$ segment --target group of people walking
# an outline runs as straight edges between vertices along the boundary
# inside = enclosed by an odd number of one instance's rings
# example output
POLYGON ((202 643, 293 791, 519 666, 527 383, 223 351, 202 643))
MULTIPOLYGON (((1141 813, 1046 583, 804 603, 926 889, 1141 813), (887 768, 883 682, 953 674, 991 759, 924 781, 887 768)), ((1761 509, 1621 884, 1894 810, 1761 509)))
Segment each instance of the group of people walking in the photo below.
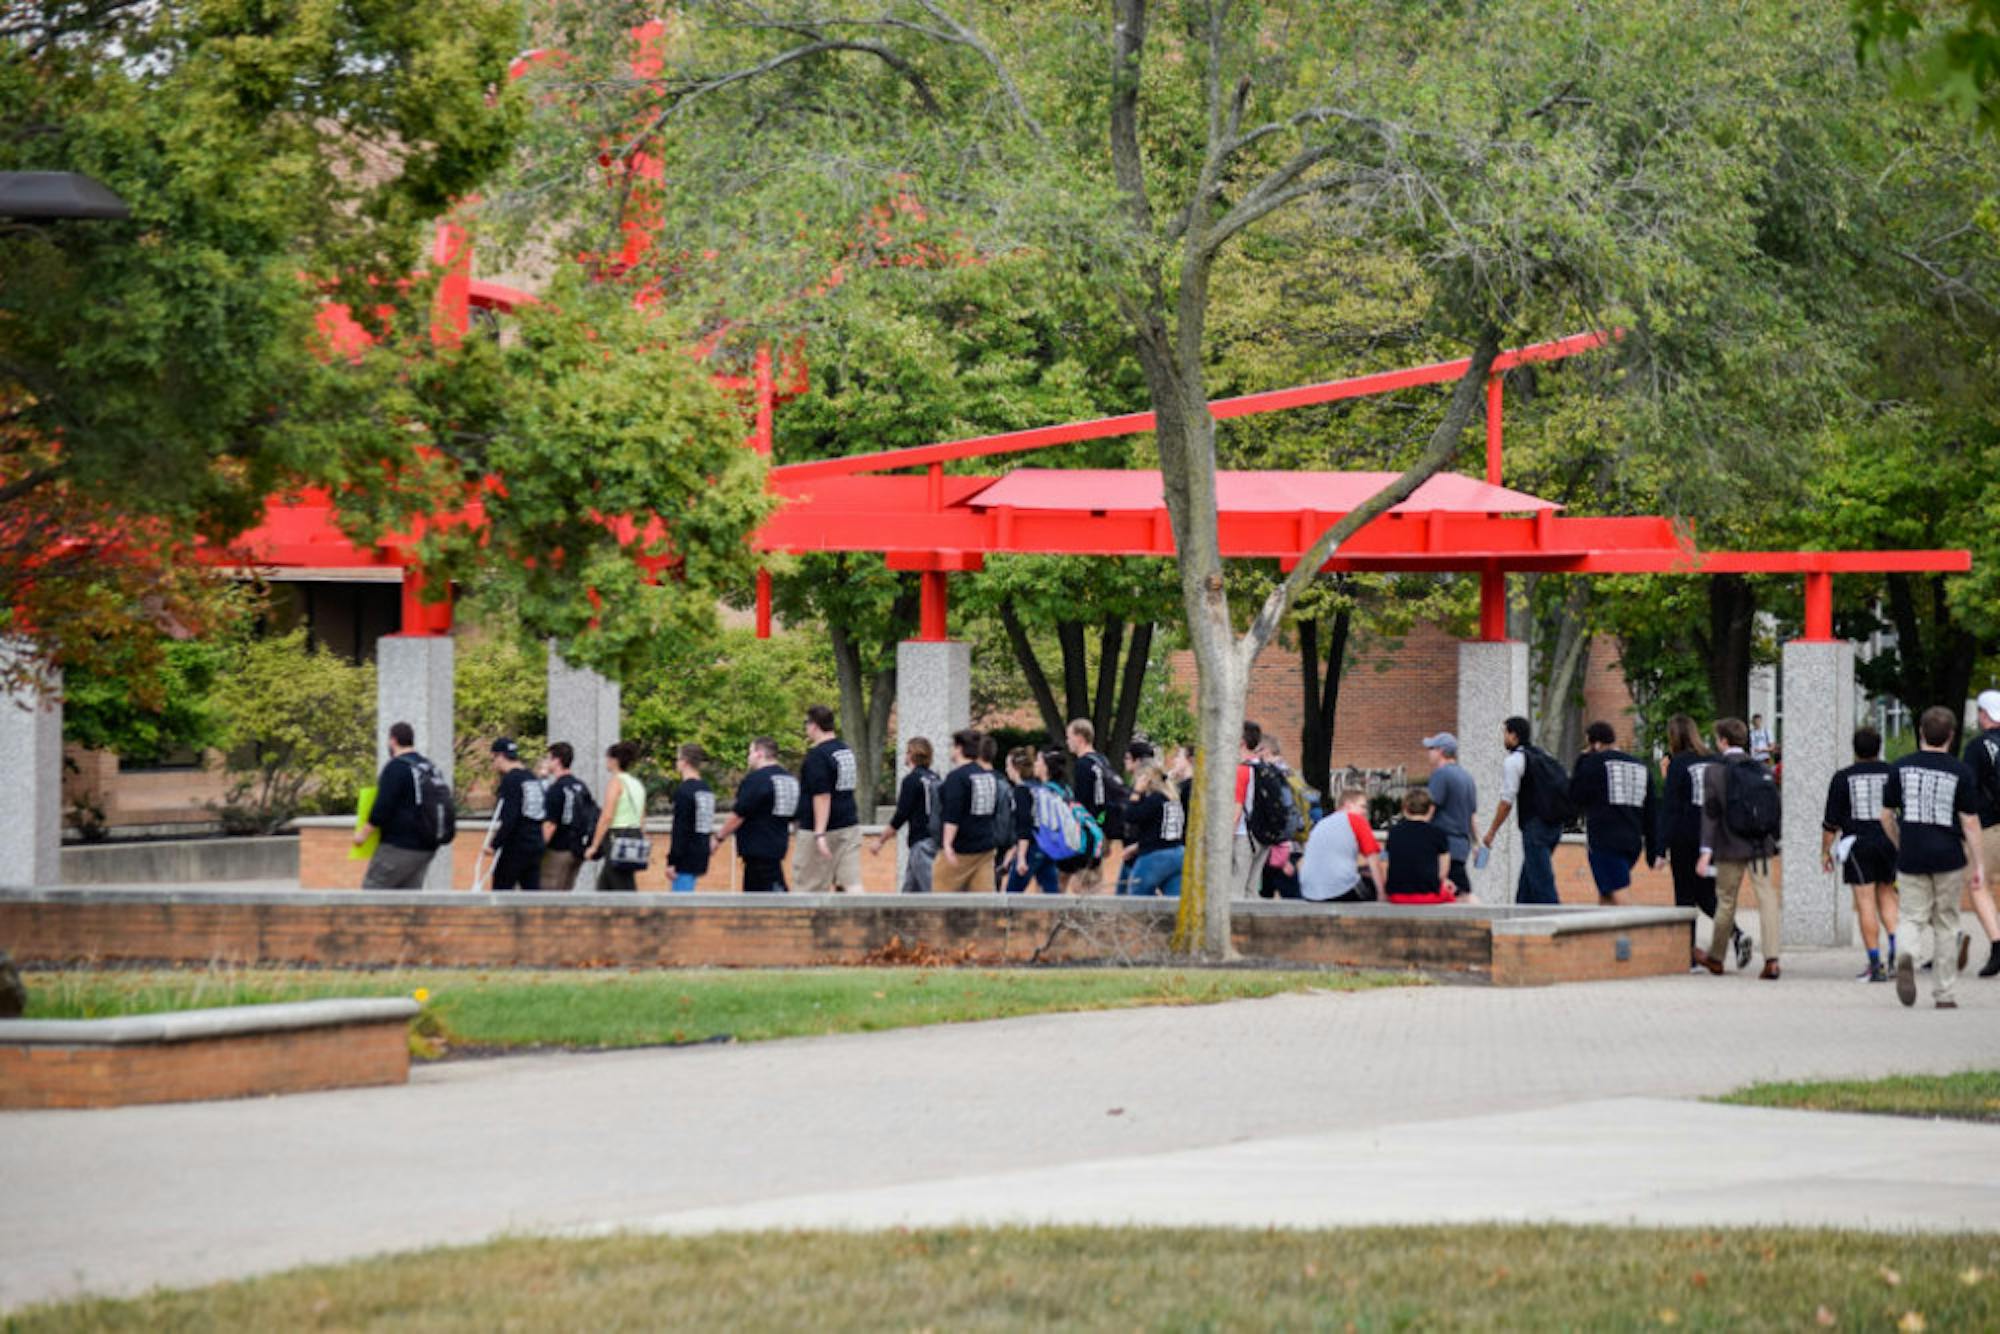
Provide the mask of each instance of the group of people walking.
MULTIPOLYGON (((1594 721, 1570 770, 1535 745, 1525 717, 1505 720, 1501 792, 1483 834, 1478 829, 1479 793, 1450 732, 1423 737, 1431 775, 1400 798, 1400 816, 1378 840, 1363 788, 1345 787, 1324 810, 1255 721, 1244 724, 1234 788, 1233 894, 1329 902, 1449 903, 1471 897, 1472 878, 1510 818, 1518 822, 1522 855, 1515 902, 1557 903, 1553 854, 1569 822, 1583 820, 1587 863, 1601 903, 1620 904, 1639 862, 1670 867, 1676 903, 1713 919, 1709 948, 1693 950, 1692 968, 1714 974, 1749 967, 1755 947, 1735 921, 1746 881, 1757 905, 1764 980, 1778 980, 1783 901, 1769 865, 1781 837, 1781 802, 1768 734, 1731 717, 1715 723, 1709 747, 1689 716, 1671 718, 1660 770, 1620 749, 1611 724, 1594 721)), ((1193 756, 1132 740, 1117 768, 1097 749, 1090 721, 1069 723, 1062 748, 1018 748, 1003 758, 995 738, 974 728, 953 733, 944 767, 927 737, 910 740, 893 816, 874 842, 878 852, 901 832, 908 841, 902 892, 1084 892, 1111 878, 1116 894, 1177 896, 1181 887, 1193 756)), ((1949 1009, 1970 942, 1959 930, 1959 899, 1966 890, 1992 948, 1979 976, 2000 976, 2000 919, 1990 887, 2000 876, 2000 689, 1978 696, 1978 730, 1955 756, 1956 716, 1940 706, 1922 713, 1916 752, 1888 765, 1874 729, 1854 732, 1854 763, 1835 774, 1825 795, 1821 865, 1852 887, 1871 982, 1893 981, 1905 1004, 1915 1003, 1916 953, 1898 948, 1899 928, 1930 936, 1935 1004, 1949 1009)), ((863 843, 857 761, 826 706, 811 706, 803 719, 807 751, 795 776, 771 737, 756 738, 725 819, 703 774, 709 758, 697 744, 680 746, 665 867, 673 890, 691 892, 725 842, 735 839, 745 892, 859 892, 863 843)), ((631 890, 653 855, 633 742, 608 747, 603 799, 576 776, 570 743, 551 742, 531 772, 511 738, 492 742, 497 804, 481 850, 493 890, 572 890, 585 863, 600 860, 599 890, 631 890)), ((435 766, 416 751, 413 728, 399 721, 388 730, 390 756, 354 840, 380 839, 363 878, 365 888, 418 888, 454 829, 451 793, 435 766)))

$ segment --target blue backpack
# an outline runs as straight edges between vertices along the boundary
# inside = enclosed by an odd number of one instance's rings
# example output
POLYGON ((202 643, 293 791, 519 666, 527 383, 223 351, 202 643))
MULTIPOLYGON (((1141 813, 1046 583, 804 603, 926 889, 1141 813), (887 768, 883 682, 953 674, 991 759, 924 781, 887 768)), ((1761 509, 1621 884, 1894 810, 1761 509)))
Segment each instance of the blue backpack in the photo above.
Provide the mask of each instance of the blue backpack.
POLYGON ((1059 862, 1073 857, 1098 855, 1103 841, 1102 831, 1096 820, 1060 786, 1055 784, 1039 784, 1034 789, 1034 838, 1037 849, 1050 860, 1059 862))

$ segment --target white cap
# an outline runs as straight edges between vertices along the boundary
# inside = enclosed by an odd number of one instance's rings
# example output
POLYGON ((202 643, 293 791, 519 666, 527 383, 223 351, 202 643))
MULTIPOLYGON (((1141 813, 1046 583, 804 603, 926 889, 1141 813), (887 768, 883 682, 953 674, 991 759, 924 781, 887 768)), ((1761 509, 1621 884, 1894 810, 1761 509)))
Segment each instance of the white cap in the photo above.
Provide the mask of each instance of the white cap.
POLYGON ((1976 702, 1978 709, 1997 722, 2000 722, 2000 690, 1989 689, 1978 694, 1976 702))

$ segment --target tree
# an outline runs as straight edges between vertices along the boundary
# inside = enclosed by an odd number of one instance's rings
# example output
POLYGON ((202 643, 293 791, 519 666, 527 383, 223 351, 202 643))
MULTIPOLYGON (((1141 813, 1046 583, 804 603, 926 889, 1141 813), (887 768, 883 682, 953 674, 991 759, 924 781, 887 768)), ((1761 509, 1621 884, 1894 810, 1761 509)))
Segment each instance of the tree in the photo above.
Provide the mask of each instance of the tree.
POLYGON ((1861 58, 1893 71, 1904 89, 1945 103, 1989 132, 2000 128, 2000 0, 1946 0, 1942 3, 1924 3, 1919 0, 1850 0, 1854 35, 1861 58))
POLYGON ((12 6, 0 20, 0 170, 84 170, 130 203, 130 221, 0 227, 0 603, 9 633, 27 633, 56 665, 151 671, 161 628, 197 628, 211 617, 193 541, 226 539, 259 519, 266 495, 335 470, 325 429, 357 406, 369 385, 322 380, 313 348, 315 306, 326 296, 355 308, 422 301, 426 289, 368 285, 409 273, 418 228, 505 160, 517 106, 499 87, 515 38, 514 8, 504 0, 476 0, 446 9, 318 0, 280 6, 77 3, 12 6))
POLYGON ((252 832, 274 833, 299 814, 315 811, 335 813, 353 811, 360 788, 373 781, 375 757, 375 669, 372 664, 356 665, 309 642, 302 628, 276 637, 243 637, 231 643, 213 690, 213 710, 221 725, 220 744, 232 782, 223 812, 225 824, 252 832))
MULTIPOLYGON (((656 166, 686 199, 659 201, 661 299, 708 308, 732 291, 738 309, 803 259, 819 266, 887 192, 920 200, 935 225, 987 254, 1015 248, 1063 256, 1074 282, 1119 312, 1142 370, 1178 553, 1179 591, 1200 676, 1199 737, 1205 764, 1183 903, 1183 929, 1216 955, 1228 953, 1229 820, 1205 827, 1198 813, 1230 808, 1230 763, 1252 662, 1276 632, 1295 596, 1349 535, 1451 462, 1479 408, 1486 375, 1506 339, 1562 319, 1672 308, 1695 254, 1738 246, 1747 215, 1742 137, 1752 128, 1732 51, 1784 31, 1777 18, 1718 14, 1664 31, 1651 7, 1631 2, 1557 14, 1530 2, 1426 10, 1421 25, 1398 3, 1344 6, 1335 22, 1322 5, 1187 3, 1169 9, 1134 0, 969 13, 938 0, 897 0, 863 10, 821 0, 686 8, 646 88, 598 80, 621 129, 643 102, 637 133, 604 133, 614 162, 656 166), (1288 208, 1310 206, 1349 236, 1395 240, 1436 283, 1434 332, 1469 352, 1468 367, 1398 482, 1328 530, 1239 627, 1216 536, 1216 425, 1209 412, 1208 323, 1217 261, 1288 208), (714 265, 680 262, 702 248, 718 253, 714 265)), ((564 38, 620 40, 616 17, 566 28, 564 38)), ((587 94, 588 73, 568 75, 570 98, 587 94)), ((554 169, 528 179, 554 189, 554 169)))

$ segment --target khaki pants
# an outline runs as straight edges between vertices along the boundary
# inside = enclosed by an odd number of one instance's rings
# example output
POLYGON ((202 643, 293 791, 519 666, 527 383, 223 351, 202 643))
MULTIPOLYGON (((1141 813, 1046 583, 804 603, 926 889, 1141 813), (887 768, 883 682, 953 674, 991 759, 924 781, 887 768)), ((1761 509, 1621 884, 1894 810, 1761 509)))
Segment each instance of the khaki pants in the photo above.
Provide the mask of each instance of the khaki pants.
POLYGON ((1246 835, 1239 834, 1234 837, 1231 861, 1231 881, 1232 895, 1235 899, 1244 900, 1257 898, 1262 881, 1262 872, 1268 851, 1246 835))
POLYGON ((1981 830, 1981 847, 1985 876, 1985 884, 1989 893, 1993 892, 1996 885, 2000 885, 2000 824, 1981 830))
POLYGON ((819 852, 818 839, 808 830, 800 830, 794 835, 792 891, 800 893, 826 893, 837 887, 850 892, 860 892, 862 888, 861 861, 862 829, 857 825, 826 832, 827 853, 819 852))
POLYGON ((994 891, 995 858, 992 850, 974 852, 959 852, 955 863, 940 851, 932 867, 932 888, 935 893, 965 892, 990 893, 994 891))
POLYGON ((541 888, 546 891, 573 891, 583 862, 579 854, 570 851, 550 850, 544 853, 541 869, 541 888))
POLYGON ((1901 910, 1901 925, 1909 942, 1909 955, 1914 959, 1920 957, 1916 931, 1930 935, 1930 956, 1933 966, 1933 994, 1939 1001, 1951 999, 1957 972, 1957 937, 1966 872, 1962 869, 1936 874, 1899 873, 1898 888, 1901 910))
POLYGON ((1742 882, 1747 871, 1751 880, 1758 906, 1759 926, 1757 936, 1764 958, 1768 962, 1778 957, 1782 943, 1782 912, 1779 888, 1770 874, 1768 863, 1733 861, 1718 861, 1713 864, 1716 881, 1717 902, 1712 939, 1726 946, 1731 937, 1742 882))

